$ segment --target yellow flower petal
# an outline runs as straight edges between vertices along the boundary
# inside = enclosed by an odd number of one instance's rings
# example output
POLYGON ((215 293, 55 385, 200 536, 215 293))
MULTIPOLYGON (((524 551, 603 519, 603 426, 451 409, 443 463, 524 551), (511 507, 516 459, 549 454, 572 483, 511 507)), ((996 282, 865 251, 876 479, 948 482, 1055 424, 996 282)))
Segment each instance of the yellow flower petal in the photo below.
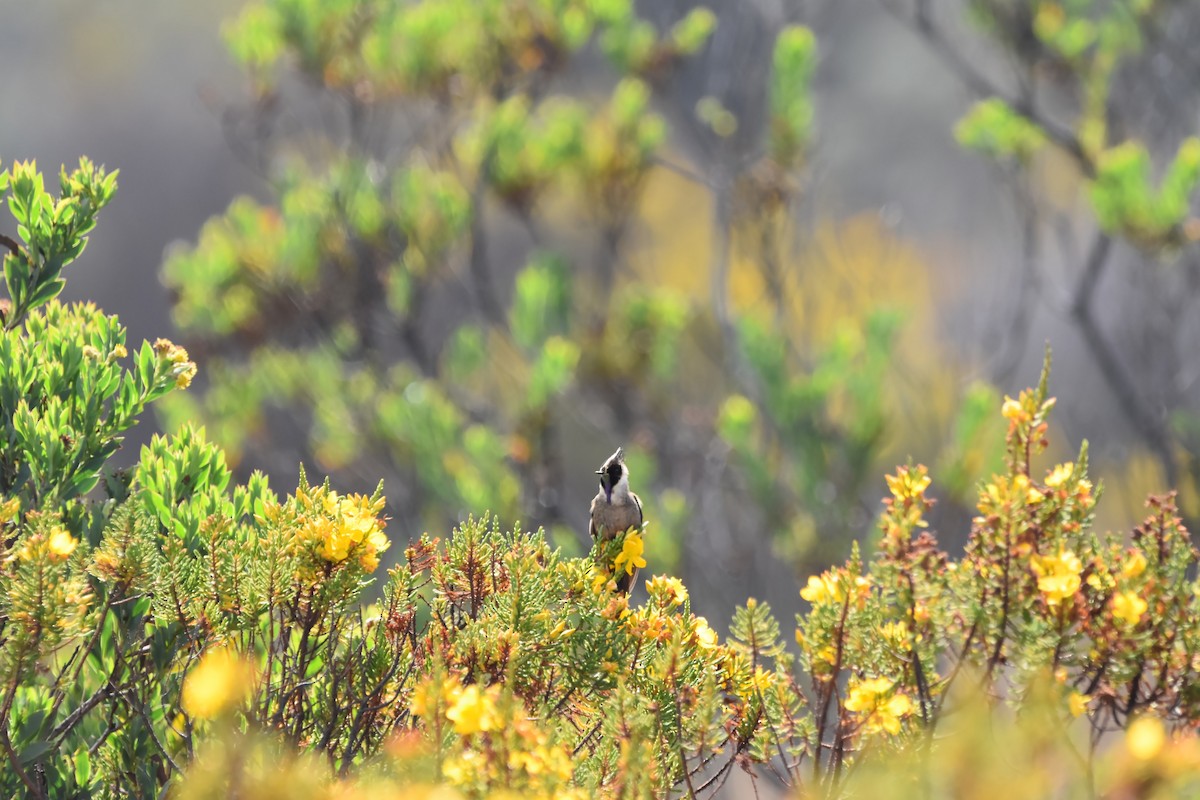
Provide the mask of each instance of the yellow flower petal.
POLYGON ((182 709, 191 716, 200 719, 212 719, 241 703, 249 693, 252 687, 253 667, 241 658, 231 649, 220 647, 209 650, 185 678, 181 696, 182 709))
POLYGON ((78 543, 70 534, 66 529, 60 526, 55 526, 50 535, 48 542, 48 548, 50 552, 52 560, 59 561, 65 560, 74 550, 78 543))
POLYGON ((1166 733, 1162 724, 1156 717, 1141 717, 1133 722, 1128 728, 1126 735, 1126 746, 1133 757, 1144 761, 1154 758, 1162 749, 1166 742, 1166 733))
POLYGON ((1084 715, 1087 711, 1087 707, 1092 697, 1081 693, 1075 690, 1068 698, 1068 707, 1073 717, 1078 717, 1084 715))

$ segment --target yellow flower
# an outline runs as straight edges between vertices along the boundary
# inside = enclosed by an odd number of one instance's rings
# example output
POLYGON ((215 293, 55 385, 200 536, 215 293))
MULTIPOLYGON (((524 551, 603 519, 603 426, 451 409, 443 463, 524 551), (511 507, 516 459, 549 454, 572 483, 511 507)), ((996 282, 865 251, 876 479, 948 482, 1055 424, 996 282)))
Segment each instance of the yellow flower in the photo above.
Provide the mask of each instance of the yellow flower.
POLYGON ((1028 415, 1019 401, 1006 395, 1001 412, 1003 417, 1011 422, 1015 423, 1024 421, 1028 419, 1028 415))
POLYGON ((361 495, 339 497, 336 492, 329 492, 309 521, 304 535, 307 540, 318 542, 317 554, 323 559, 335 564, 343 562, 354 554, 365 571, 373 571, 379 565, 379 555, 389 547, 390 543, 383 531, 383 523, 376 515, 381 505, 381 501, 373 503, 369 498, 361 495))
POLYGON ((1056 489, 1063 485, 1073 474, 1074 464, 1068 462, 1056 466, 1047 477, 1045 482, 1048 487, 1056 489))
POLYGON ((1131 590, 1113 595, 1111 603, 1113 616, 1123 621, 1126 625, 1131 626, 1135 625, 1148 608, 1147 602, 1131 590))
POLYGON ((12 498, 8 500, 0 503, 0 524, 5 524, 15 519, 20 510, 20 502, 19 498, 12 498))
POLYGON ((693 623, 694 630, 697 638, 698 645, 703 649, 712 649, 716 647, 718 643, 718 638, 716 633, 709 625, 705 617, 696 617, 693 623))
POLYGON ((230 648, 218 647, 209 650, 188 674, 184 682, 181 698, 183 710, 193 717, 201 719, 212 719, 241 703, 252 688, 253 667, 241 658, 230 648))
POLYGON ((376 528, 367 536, 360 559, 361 566, 368 572, 374 571, 379 565, 379 554, 390 547, 390 542, 382 530, 376 528))
POLYGON ((1157 718, 1145 716, 1136 720, 1128 727, 1126 737, 1126 746, 1132 756, 1137 759, 1143 761, 1152 759, 1161 751, 1166 742, 1166 734, 1162 724, 1157 718))
POLYGON ((196 364, 190 363, 180 365, 177 364, 173 369, 172 372, 175 377, 175 384, 178 389, 185 389, 189 387, 197 372, 196 364))
POLYGON ((333 563, 338 563, 348 558, 350 548, 353 543, 344 529, 331 520, 320 520, 314 525, 313 536, 320 544, 318 552, 321 558, 333 563))
POLYGON ((1052 606, 1056 606, 1064 600, 1074 596, 1081 586, 1080 574, 1082 570, 1082 565, 1078 557, 1070 551, 1062 551, 1056 556, 1034 556, 1031 561, 1031 565, 1038 578, 1038 588, 1046 597, 1048 603, 1052 606))
POLYGON ((462 785, 478 781, 481 773, 485 766, 484 762, 485 754, 472 749, 465 749, 459 756, 447 760, 442 769, 442 776, 452 784, 462 785))
POLYGON ((913 706, 909 697, 901 693, 893 693, 894 682, 885 676, 863 681, 852 682, 849 694, 845 702, 845 708, 855 713, 860 719, 865 733, 874 734, 883 731, 893 735, 899 733, 902 719, 912 713, 913 706))
POLYGON ((907 623, 903 621, 889 621, 882 626, 880 633, 885 640, 895 647, 908 647, 910 640, 910 632, 907 623))
POLYGON ((171 364, 171 376, 175 378, 176 386, 182 389, 188 387, 198 371, 195 363, 189 361, 189 356, 186 349, 177 345, 166 339, 160 338, 154 343, 153 347, 158 357, 171 364))
POLYGON ((1145 570, 1147 566, 1147 560, 1143 552, 1139 549, 1135 549, 1126 561, 1121 570, 1121 576, 1126 579, 1132 579, 1141 575, 1145 570))
POLYGON ((48 541, 48 545, 51 561, 61 561, 66 559, 74 550, 78 543, 70 534, 66 529, 60 526, 55 526, 52 530, 48 541))
POLYGON ((754 690, 760 693, 770 690, 775 685, 775 677, 774 673, 768 672, 762 667, 757 667, 750 681, 750 683, 754 690))
POLYGON ((1091 697, 1074 690, 1068 698, 1068 707, 1073 717, 1078 717, 1083 715, 1087 712, 1087 708, 1091 697))
POLYGON ((666 602, 669 607, 681 605, 688 600, 688 593, 686 588, 680 579, 666 576, 656 576, 646 583, 647 590, 651 597, 660 598, 666 602))
POLYGON ((623 568, 628 575, 632 575, 636 569, 645 567, 647 562, 642 556, 644 549, 644 543, 640 534, 632 531, 626 537, 623 543, 622 550, 614 560, 614 572, 620 572, 623 568))
POLYGON ((884 677, 880 677, 863 681, 858 681, 851 687, 850 692, 845 704, 847 710, 857 712, 869 710, 876 705, 880 696, 890 691, 895 684, 891 679, 884 677))
POLYGON ((826 572, 818 576, 810 576, 806 585, 800 592, 801 597, 816 606, 827 604, 842 604, 847 598, 847 584, 858 607, 863 608, 871 590, 871 579, 866 576, 855 576, 851 582, 845 569, 840 569, 835 572, 826 572))
POLYGON ((896 500, 916 499, 923 498, 925 492, 932 482, 927 469, 923 464, 910 469, 906 467, 899 468, 895 476, 887 475, 885 479, 890 491, 896 500))
POLYGON ((820 605, 828 603, 834 600, 837 594, 837 580, 827 572, 819 576, 809 576, 806 587, 800 590, 800 597, 814 605, 820 605))
POLYGON ((461 735, 468 735, 479 732, 493 730, 498 726, 498 715, 491 694, 480 690, 478 685, 472 684, 459 693, 447 712, 447 717, 454 725, 455 731, 461 735))
POLYGON ((594 576, 592 580, 591 587, 592 593, 596 595, 607 595, 616 591, 616 585, 607 574, 601 573, 594 576))
POLYGON ((436 693, 432 692, 429 684, 424 684, 415 688, 409 699, 409 708, 412 714, 418 717, 424 717, 432 707, 436 707, 436 693))

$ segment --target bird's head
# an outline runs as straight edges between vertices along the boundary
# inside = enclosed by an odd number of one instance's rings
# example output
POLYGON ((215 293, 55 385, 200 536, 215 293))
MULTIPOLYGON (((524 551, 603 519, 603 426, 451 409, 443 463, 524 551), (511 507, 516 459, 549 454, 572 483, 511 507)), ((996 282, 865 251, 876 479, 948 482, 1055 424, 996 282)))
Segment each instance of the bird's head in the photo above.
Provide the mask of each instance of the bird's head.
POLYGON ((600 488, 605 492, 607 499, 611 502, 614 489, 621 487, 628 490, 628 472, 624 462, 623 448, 618 448, 605 462, 601 468, 596 471, 599 476, 600 488))

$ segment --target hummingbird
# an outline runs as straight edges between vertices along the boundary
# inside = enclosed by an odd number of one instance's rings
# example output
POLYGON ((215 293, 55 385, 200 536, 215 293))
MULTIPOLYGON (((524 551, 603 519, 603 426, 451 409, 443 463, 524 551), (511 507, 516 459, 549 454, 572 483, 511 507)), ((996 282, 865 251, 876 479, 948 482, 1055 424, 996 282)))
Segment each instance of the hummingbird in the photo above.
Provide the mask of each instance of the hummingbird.
MULTIPOLYGON (((642 501, 629 489, 629 477, 622 448, 618 448, 595 473, 599 476, 599 491, 591 503, 589 531, 593 541, 607 541, 631 528, 640 530, 643 523, 642 501)), ((638 569, 634 568, 633 574, 620 574, 617 579, 618 592, 628 593, 636 582, 638 569)))

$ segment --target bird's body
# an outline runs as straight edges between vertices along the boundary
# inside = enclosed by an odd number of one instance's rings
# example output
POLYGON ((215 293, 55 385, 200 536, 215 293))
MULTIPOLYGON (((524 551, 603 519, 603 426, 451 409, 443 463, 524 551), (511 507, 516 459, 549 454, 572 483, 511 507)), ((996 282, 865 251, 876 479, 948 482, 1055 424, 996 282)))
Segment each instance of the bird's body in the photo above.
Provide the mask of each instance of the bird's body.
MULTIPOLYGON (((607 541, 631 528, 640 531, 643 523, 642 501, 629 488, 628 471, 624 464, 622 449, 618 449, 597 472, 600 477, 600 489, 591 504, 589 533, 594 541, 607 541)), ((618 591, 628 593, 636 582, 638 571, 635 567, 632 574, 622 573, 617 577, 618 591)))

